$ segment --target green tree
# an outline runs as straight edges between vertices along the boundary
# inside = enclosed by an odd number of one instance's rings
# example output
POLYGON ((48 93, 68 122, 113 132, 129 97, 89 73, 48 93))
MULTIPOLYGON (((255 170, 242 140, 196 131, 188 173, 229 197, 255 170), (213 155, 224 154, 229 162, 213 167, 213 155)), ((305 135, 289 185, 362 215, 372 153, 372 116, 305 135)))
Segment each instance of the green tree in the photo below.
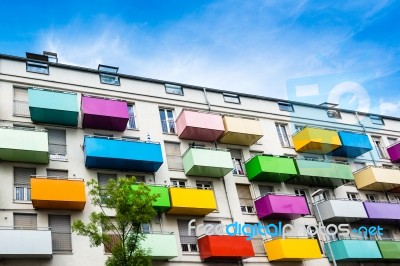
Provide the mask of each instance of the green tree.
POLYGON ((118 182, 111 179, 105 188, 100 186, 97 181, 92 180, 87 183, 90 189, 91 203, 101 211, 91 213, 89 217, 89 222, 85 224, 81 219, 74 220, 72 227, 73 231, 80 235, 89 237, 92 246, 99 246, 102 244, 111 252, 111 256, 105 261, 107 266, 139 266, 151 265, 151 258, 149 255, 150 250, 142 248, 141 243, 146 237, 142 230, 141 225, 149 222, 156 216, 156 212, 152 206, 153 203, 160 195, 152 195, 149 187, 142 183, 138 184, 135 190, 131 186, 136 184, 134 178, 119 178, 118 182), (114 217, 110 217, 106 209, 113 209, 115 213, 114 217))

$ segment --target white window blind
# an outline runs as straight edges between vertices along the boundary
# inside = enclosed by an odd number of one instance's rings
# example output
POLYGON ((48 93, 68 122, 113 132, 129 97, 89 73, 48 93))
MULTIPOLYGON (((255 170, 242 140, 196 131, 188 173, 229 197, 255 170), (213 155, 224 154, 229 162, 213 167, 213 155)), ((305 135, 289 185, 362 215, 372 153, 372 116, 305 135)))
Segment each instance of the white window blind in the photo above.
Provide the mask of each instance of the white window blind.
POLYGON ((117 181, 117 175, 115 174, 111 174, 99 173, 97 174, 98 180, 98 184, 103 188, 105 188, 107 185, 110 179, 117 181))
POLYGON ((37 229, 37 215, 35 214, 26 214, 14 213, 13 218, 14 216, 14 228, 17 229, 37 229))
POLYGON ((67 150, 66 149, 66 132, 65 130, 51 129, 47 129, 48 133, 48 137, 49 147, 50 158, 55 159, 66 159, 67 150))
POLYGON ((66 170, 59 170, 51 169, 47 169, 47 176, 51 178, 64 179, 68 179, 68 171, 66 170))
POLYGON ((179 170, 183 170, 183 165, 180 147, 180 143, 174 143, 166 142, 165 144, 165 148, 168 166, 169 169, 179 170))

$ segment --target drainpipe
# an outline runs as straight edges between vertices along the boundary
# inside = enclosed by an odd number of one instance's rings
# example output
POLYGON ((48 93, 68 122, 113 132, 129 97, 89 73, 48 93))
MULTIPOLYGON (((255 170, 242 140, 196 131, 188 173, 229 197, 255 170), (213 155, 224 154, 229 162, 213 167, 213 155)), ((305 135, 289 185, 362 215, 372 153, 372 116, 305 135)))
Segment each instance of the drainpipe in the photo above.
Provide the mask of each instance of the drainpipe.
POLYGON ((234 222, 233 217, 231 206, 229 199, 228 193, 227 191, 225 182, 224 177, 221 177, 223 185, 223 188, 225 192, 227 200, 229 212, 231 217, 232 222, 234 222))
MULTIPOLYGON (((359 124, 362 128, 363 129, 363 133, 366 134, 366 130, 364 125, 362 124, 357 111, 355 111, 355 115, 359 124)), ((377 166, 376 162, 373 155, 372 151, 369 151, 369 153, 373 162, 374 166, 377 166)))
POLYGON ((205 99, 206 102, 208 106, 208 110, 211 111, 211 107, 207 96, 206 88, 204 87, 203 86, 203 91, 205 99))

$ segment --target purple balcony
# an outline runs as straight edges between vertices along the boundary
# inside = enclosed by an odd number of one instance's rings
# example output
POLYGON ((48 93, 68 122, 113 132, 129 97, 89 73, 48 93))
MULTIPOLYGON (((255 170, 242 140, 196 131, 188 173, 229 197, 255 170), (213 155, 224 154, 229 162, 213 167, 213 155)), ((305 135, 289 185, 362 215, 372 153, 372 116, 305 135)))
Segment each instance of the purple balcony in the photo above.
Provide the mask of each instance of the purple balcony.
POLYGON ((295 219, 301 217, 301 216, 310 214, 308 206, 305 198, 301 196, 289 195, 279 195, 267 194, 255 200, 255 207, 259 218, 262 219, 266 218, 271 219, 295 219))
POLYGON ((120 131, 125 131, 129 118, 127 103, 123 101, 90 97, 86 96, 82 96, 82 115, 83 113, 82 126, 85 128, 101 129, 105 130, 120 131))
POLYGON ((363 204, 368 216, 368 221, 378 222, 384 224, 390 224, 395 223, 400 220, 400 204, 398 203, 376 202, 364 202, 363 204))
POLYGON ((391 161, 394 162, 400 162, 400 142, 396 142, 396 143, 388 147, 387 150, 388 153, 391 161))

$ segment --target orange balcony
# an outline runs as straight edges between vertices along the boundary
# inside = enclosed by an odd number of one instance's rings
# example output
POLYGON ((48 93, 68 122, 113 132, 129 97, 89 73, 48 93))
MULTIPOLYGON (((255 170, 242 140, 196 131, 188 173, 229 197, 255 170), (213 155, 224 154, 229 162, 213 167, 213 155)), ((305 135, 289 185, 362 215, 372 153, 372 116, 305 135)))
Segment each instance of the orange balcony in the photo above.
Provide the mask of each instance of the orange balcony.
POLYGON ((86 202, 85 187, 84 181, 81 179, 72 180, 70 179, 56 179, 44 177, 31 177, 31 197, 32 203, 34 208, 43 209, 62 209, 79 210, 83 210, 86 202))

